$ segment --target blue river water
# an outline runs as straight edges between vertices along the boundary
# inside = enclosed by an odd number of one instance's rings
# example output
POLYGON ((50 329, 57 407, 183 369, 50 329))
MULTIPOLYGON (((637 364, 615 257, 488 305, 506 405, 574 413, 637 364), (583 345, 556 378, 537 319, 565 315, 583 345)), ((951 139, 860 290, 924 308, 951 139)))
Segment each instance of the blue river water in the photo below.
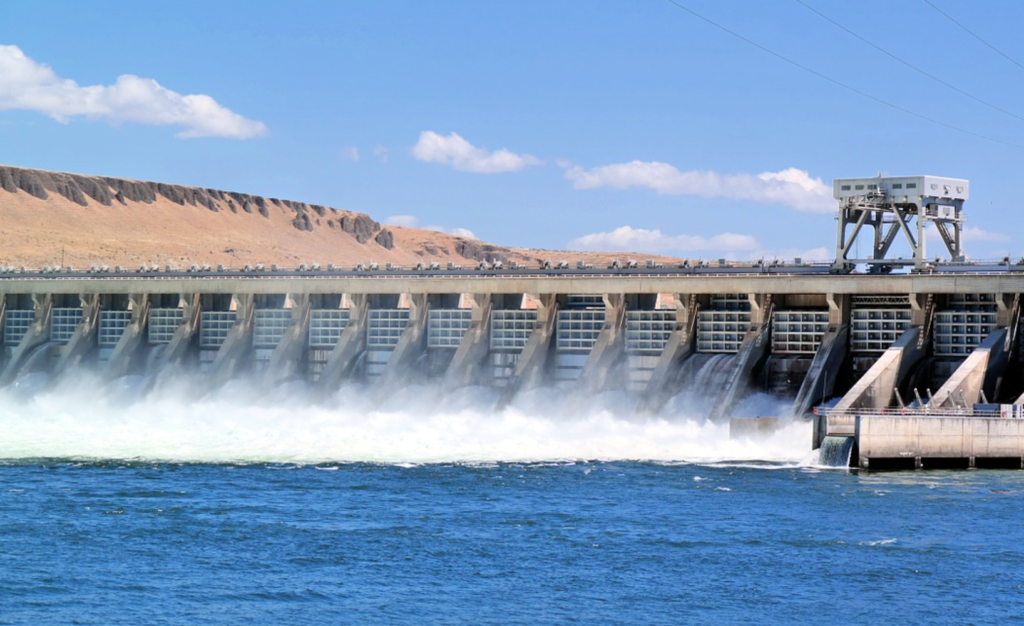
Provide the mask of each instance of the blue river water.
MULTIPOLYGON (((637 415, 634 397, 612 392, 584 396, 543 388, 498 411, 494 389, 468 388, 452 393, 412 385, 388 394, 351 384, 314 403, 304 384, 269 387, 242 378, 212 392, 188 376, 107 381, 82 373, 55 381, 26 379, 0 390, 0 625, 146 625, 243 624, 254 626, 361 624, 987 624, 1024 621, 1024 473, 1011 471, 864 473, 818 467, 808 423, 798 421, 756 440, 730 437, 728 425, 704 421, 693 399, 682 393, 658 415, 637 415)), ((755 395, 738 410, 752 416, 785 414, 789 403, 755 395)))
POLYGON ((253 625, 372 624, 986 624, 1024 622, 1024 473, 1009 471, 862 473, 773 463, 569 462, 535 463, 195 463, 21 458, 0 462, 0 624, 249 624, 253 625))

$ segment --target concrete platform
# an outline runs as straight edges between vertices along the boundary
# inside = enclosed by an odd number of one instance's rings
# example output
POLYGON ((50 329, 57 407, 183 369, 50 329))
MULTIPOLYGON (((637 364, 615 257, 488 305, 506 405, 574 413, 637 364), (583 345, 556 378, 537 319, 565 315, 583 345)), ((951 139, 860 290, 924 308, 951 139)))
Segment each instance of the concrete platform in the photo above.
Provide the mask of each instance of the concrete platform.
POLYGON ((1024 419, 994 417, 916 416, 863 415, 855 418, 856 466, 867 469, 954 468, 993 467, 1021 468, 1024 457, 1024 419))

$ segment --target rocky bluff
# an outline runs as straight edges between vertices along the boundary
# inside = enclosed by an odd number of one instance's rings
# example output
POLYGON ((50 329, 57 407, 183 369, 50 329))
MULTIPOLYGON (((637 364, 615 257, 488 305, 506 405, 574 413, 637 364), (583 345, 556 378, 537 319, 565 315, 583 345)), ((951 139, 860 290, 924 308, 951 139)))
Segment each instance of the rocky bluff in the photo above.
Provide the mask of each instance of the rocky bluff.
POLYGON ((320 228, 332 229, 351 236, 360 244, 373 240, 386 249, 394 249, 394 234, 364 213, 337 210, 319 205, 221 190, 133 180, 0 166, 0 188, 10 193, 23 192, 43 200, 55 194, 86 208, 93 202, 106 206, 131 202, 153 204, 159 196, 177 204, 203 207, 214 212, 223 211, 256 213, 268 218, 271 205, 292 213, 291 225, 301 231, 314 231, 320 228))

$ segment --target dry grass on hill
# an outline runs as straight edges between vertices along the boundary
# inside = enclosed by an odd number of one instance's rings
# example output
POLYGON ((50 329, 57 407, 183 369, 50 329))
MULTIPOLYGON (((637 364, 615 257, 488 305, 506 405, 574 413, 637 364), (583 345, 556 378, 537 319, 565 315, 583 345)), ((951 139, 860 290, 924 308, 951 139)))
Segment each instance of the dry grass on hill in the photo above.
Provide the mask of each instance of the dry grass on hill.
POLYGON ((653 259, 668 264, 678 259, 614 253, 569 252, 508 248, 434 231, 381 225, 364 214, 302 203, 206 189, 0 166, 0 264, 30 267, 64 264, 80 267, 103 264, 132 267, 143 263, 183 267, 194 263, 240 267, 247 263, 276 263, 285 267, 314 262, 349 267, 361 262, 411 266, 420 261, 472 265, 481 260, 499 260, 533 264, 543 260, 592 263, 599 268, 615 258, 653 259))

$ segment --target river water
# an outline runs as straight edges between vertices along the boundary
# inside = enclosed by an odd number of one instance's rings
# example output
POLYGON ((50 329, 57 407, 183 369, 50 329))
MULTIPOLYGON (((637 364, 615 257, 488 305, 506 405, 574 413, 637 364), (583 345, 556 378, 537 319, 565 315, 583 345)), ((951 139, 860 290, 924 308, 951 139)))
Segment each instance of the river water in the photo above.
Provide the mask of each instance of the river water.
POLYGON ((595 624, 837 623, 980 624, 1024 621, 1024 473, 1009 471, 863 473, 817 467, 806 425, 796 425, 762 441, 730 440, 725 429, 677 412, 642 418, 631 416, 626 398, 610 394, 585 400, 542 391, 499 413, 489 410, 489 390, 468 390, 447 398, 419 388, 381 398, 359 388, 346 388, 328 401, 312 404, 303 388, 263 390, 241 383, 212 395, 188 394, 175 383, 142 395, 136 385, 102 387, 80 378, 43 392, 23 385, 0 394, 0 624, 595 624))

